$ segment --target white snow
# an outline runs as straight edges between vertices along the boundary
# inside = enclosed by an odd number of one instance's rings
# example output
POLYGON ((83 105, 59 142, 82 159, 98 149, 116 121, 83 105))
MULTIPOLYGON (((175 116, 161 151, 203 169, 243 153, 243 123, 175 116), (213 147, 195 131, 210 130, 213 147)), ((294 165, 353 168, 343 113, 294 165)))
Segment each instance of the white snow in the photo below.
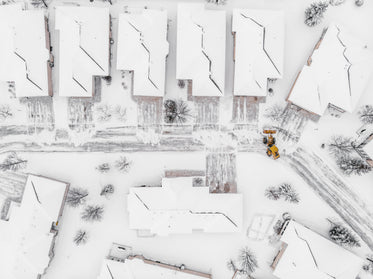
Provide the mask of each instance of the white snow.
POLYGON ((162 178, 162 187, 137 187, 131 188, 128 197, 128 206, 130 225, 130 229, 143 230, 149 230, 151 234, 166 236, 170 234, 180 234, 191 233, 195 231, 210 233, 217 233, 240 232, 242 224, 242 195, 238 194, 209 194, 209 187, 193 187, 193 177, 178 177, 176 178, 162 178))
POLYGON ((226 34, 226 11, 207 10, 203 4, 199 3, 178 3, 177 20, 176 78, 183 80, 192 80, 192 94, 195 96, 224 96, 225 72, 225 56, 226 34))
POLYGON ((284 250, 274 270, 274 275, 282 279, 296 279, 300 278, 309 279, 328 279, 332 278, 339 279, 355 279, 362 267, 364 260, 338 245, 294 221, 290 220, 280 240, 285 243, 284 250))
POLYGON ((288 98, 289 101, 311 112, 322 116, 329 104, 331 104, 345 111, 350 112, 354 110, 366 88, 373 71, 373 52, 369 49, 365 43, 360 42, 347 32, 342 26, 332 23, 328 28, 318 47, 316 47, 312 55, 300 73, 296 80, 288 98))
POLYGON ((0 278, 19 279, 36 279, 39 275, 43 274, 49 265, 50 260, 56 234, 51 230, 54 224, 58 230, 58 222, 62 214, 65 196, 68 186, 66 183, 35 175, 29 175, 26 184, 21 204, 17 206, 12 203, 9 221, 0 221, 0 243, 2 248, 0 252, 1 267, 0 272, 0 278))
POLYGON ((93 80, 93 76, 105 76, 109 75, 109 35, 110 17, 108 8, 65 6, 57 6, 55 9, 55 28, 58 33, 59 39, 59 65, 55 65, 59 68, 58 87, 58 92, 59 96, 70 97, 92 97, 94 89, 93 80))
POLYGON ((125 262, 120 262, 113 260, 104 260, 99 277, 96 279, 110 279, 115 278, 128 279, 132 278, 141 279, 150 279, 148 278, 157 279, 194 279, 211 278, 211 275, 190 271, 192 270, 183 270, 173 266, 167 265, 157 262, 148 260, 140 256, 133 256, 126 259, 125 262))
POLYGON ((284 44, 284 37, 285 33, 284 22, 284 16, 282 11, 253 10, 245 9, 234 9, 232 19, 232 32, 234 36, 234 81, 233 94, 240 96, 267 96, 267 82, 268 78, 275 79, 282 78, 283 74, 284 44))
POLYGON ((21 3, 6 5, 0 5, 0 35, 1 39, 0 50, 0 81, 15 82, 16 97, 26 97, 45 96, 52 95, 51 84, 49 84, 48 71, 49 50, 47 49, 45 17, 43 11, 27 10, 23 10, 23 6, 21 3))
POLYGON ((165 92, 166 59, 169 47, 167 40, 167 10, 161 10, 143 9, 139 11, 135 9, 119 15, 117 58, 117 69, 122 70, 133 71, 133 94, 143 96, 163 96, 165 92))

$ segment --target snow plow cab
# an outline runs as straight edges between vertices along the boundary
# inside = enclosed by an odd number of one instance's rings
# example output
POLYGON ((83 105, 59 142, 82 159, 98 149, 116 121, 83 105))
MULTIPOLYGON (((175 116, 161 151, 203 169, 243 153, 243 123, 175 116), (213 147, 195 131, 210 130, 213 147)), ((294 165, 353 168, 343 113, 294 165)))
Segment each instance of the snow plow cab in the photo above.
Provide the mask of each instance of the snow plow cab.
POLYGON ((278 159, 280 157, 279 152, 279 151, 276 145, 275 146, 276 141, 275 137, 272 135, 276 133, 276 130, 270 130, 264 129, 266 130, 263 130, 264 137, 263 138, 263 143, 267 145, 267 149, 266 153, 268 157, 272 156, 274 160, 278 159))

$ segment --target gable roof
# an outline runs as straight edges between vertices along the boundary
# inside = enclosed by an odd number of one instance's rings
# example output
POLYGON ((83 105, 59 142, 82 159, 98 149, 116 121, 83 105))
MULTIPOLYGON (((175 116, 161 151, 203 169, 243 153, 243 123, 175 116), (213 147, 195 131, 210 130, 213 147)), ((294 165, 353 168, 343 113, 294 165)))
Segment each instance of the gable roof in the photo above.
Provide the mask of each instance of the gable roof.
POLYGON ((360 271, 364 261, 354 254, 340 246, 292 220, 291 219, 280 240, 287 245, 274 271, 274 275, 282 279, 296 279, 300 278, 309 279, 354 279, 360 271))
POLYGON ((132 11, 119 15, 117 58, 117 70, 124 70, 133 71, 133 94, 143 96, 164 96, 165 90, 166 57, 168 56, 169 46, 167 40, 167 26, 168 22, 167 15, 167 11, 143 9, 140 11, 132 11))
POLYGON ((113 278, 130 279, 134 278, 139 279, 150 279, 148 278, 157 279, 200 279, 211 278, 210 274, 206 274, 185 269, 183 270, 171 265, 161 263, 145 259, 141 256, 133 256, 126 259, 125 262, 120 262, 112 260, 104 260, 101 270, 100 274, 97 279, 111 279, 113 278))
POLYGON ((331 24, 325 32, 319 43, 316 47, 312 55, 298 76, 289 95, 288 100, 298 106, 315 114, 322 115, 330 104, 348 112, 352 112, 355 108, 368 83, 369 79, 373 72, 373 54, 364 43, 360 42, 343 29, 340 25, 331 24))
POLYGON ((243 209, 241 194, 209 194, 209 187, 192 187, 193 177, 178 177, 176 178, 162 178, 162 187, 135 187, 131 188, 128 196, 128 207, 130 223, 130 228, 138 230, 148 230, 153 234, 162 235, 191 233, 195 230, 210 233, 225 233, 238 232, 241 230, 243 209))
POLYGON ((39 275, 43 274, 48 266, 51 259, 50 251, 53 246, 55 234, 52 230, 52 225, 58 221, 62 211, 65 197, 68 187, 66 183, 34 175, 29 175, 26 183, 24 192, 20 206, 12 206, 10 220, 1 222, 2 232, 5 238, 0 239, 1 248, 0 253, 0 259, 4 268, 0 268, 0 277, 12 279, 37 279, 39 275), (13 250, 13 254, 8 252, 13 250))
POLYGON ((284 19, 283 12, 279 11, 239 9, 233 9, 232 26, 232 31, 234 35, 234 58, 235 62, 234 71, 234 87, 233 91, 234 95, 245 96, 266 96, 267 90, 267 82, 268 78, 282 78, 283 74, 284 38, 284 19))
POLYGON ((47 96, 51 94, 49 87, 48 70, 49 50, 47 49, 45 17, 43 11, 31 10, 33 11, 24 10, 21 3, 16 4, 0 5, 0 34, 1 38, 0 51, 0 81, 15 82, 15 92, 17 97, 24 97, 47 96))
POLYGON ((178 4, 177 19, 177 41, 176 78, 184 80, 192 80, 192 94, 195 96, 223 96, 225 83, 225 52, 226 30, 226 15, 225 11, 205 10, 204 4, 194 3, 190 4, 184 3, 178 4))
POLYGON ((87 7, 65 6, 58 6, 55 10, 55 28, 58 32, 59 40, 59 64, 58 68, 59 72, 59 85, 58 90, 59 96, 74 97, 92 97, 94 88, 93 81, 93 76, 105 76, 109 75, 109 45, 110 19, 109 8, 87 7))

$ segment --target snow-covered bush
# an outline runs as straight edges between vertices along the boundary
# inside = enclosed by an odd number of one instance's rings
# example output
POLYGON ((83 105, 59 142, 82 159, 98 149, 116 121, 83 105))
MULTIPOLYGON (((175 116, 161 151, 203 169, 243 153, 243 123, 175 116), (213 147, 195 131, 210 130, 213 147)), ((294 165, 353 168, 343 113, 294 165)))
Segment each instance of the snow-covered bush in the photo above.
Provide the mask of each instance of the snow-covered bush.
POLYGON ((4 121, 12 117, 13 117, 13 113, 9 105, 7 104, 1 104, 0 107, 0 121, 4 121))
POLYGON ((321 1, 322 2, 316 2, 311 4, 305 11, 305 24, 311 27, 312 27, 319 24, 323 19, 324 18, 324 14, 326 11, 330 3, 321 1))
POLYGON ((103 206, 95 205, 87 205, 89 206, 85 207, 81 215, 81 218, 86 221, 99 221, 102 219, 104 211, 104 207, 103 206))
POLYGON ((363 265, 363 270, 373 275, 373 255, 368 255, 367 258, 367 263, 363 265))
POLYGON ((360 244, 358 240, 352 233, 349 229, 345 227, 340 224, 332 224, 332 226, 330 230, 329 231, 329 237, 335 242, 341 245, 346 246, 354 247, 355 246, 360 247, 360 244))
POLYGON ((211 3, 218 5, 225 5, 227 1, 228 0, 206 0, 206 2, 211 3))
POLYGON ((89 193, 88 194, 88 190, 82 188, 76 187, 74 187, 69 189, 68 194, 66 199, 66 203, 71 206, 73 207, 77 207, 80 205, 84 204, 89 193))
POLYGON ((287 183, 284 183, 277 187, 272 186, 267 188, 265 191, 265 196, 270 199, 275 200, 279 200, 280 198, 284 198, 284 200, 293 203, 299 203, 300 199, 298 194, 291 185, 287 183))
POLYGON ((106 185, 102 188, 102 189, 100 193, 101 196, 105 196, 106 197, 114 193, 115 188, 114 187, 112 184, 108 184, 106 185))
POLYGON ((344 174, 349 175, 353 174, 360 175, 370 172, 372 169, 364 160, 359 157, 342 156, 337 159, 337 164, 344 174))
POLYGON ((109 163, 103 163, 99 165, 96 168, 99 172, 104 173, 105 173, 109 172, 111 168, 109 163))
POLYGON ((131 165, 131 163, 128 159, 127 157, 123 156, 122 156, 115 162, 115 166, 119 171, 124 172, 128 172, 129 169, 131 165))

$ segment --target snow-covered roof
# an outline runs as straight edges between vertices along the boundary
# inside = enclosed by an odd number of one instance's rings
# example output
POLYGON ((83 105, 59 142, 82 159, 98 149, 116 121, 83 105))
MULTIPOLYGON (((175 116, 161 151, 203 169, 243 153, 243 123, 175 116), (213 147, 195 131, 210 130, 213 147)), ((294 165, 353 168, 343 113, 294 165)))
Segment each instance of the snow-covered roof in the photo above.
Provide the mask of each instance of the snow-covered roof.
POLYGON ((135 10, 119 15, 118 47, 117 48, 117 70, 124 70, 133 71, 133 94, 143 96, 163 96, 165 91, 166 58, 169 51, 169 46, 167 40, 167 11, 143 9, 141 11, 135 10))
POLYGON ((89 7, 63 6, 58 6, 55 10, 55 28, 58 32, 59 40, 59 63, 58 67, 59 75, 59 82, 58 90, 59 96, 76 97, 93 97, 94 85, 93 77, 97 76, 105 76, 109 75, 109 53, 110 19, 109 8, 89 7))
POLYGON ((224 96, 225 71, 225 52, 226 30, 226 11, 206 10, 203 3, 182 3, 178 4, 177 19, 177 46, 176 79, 192 80, 192 94, 195 96, 224 96))
POLYGON ((112 260, 104 260, 101 270, 100 274, 97 279, 110 279, 114 278, 127 279, 133 278, 140 279, 150 279, 148 278, 157 279, 200 279, 211 278, 210 274, 206 274, 185 269, 180 269, 176 267, 158 262, 148 260, 140 256, 126 258, 125 262, 120 262, 112 260))
POLYGON ((42 10, 24 10, 21 3, 5 5, 0 5, 0 35, 1 39, 0 50, 0 81, 7 82, 15 82, 15 92, 17 97, 24 97, 45 96, 52 95, 51 84, 49 84, 48 71, 49 50, 47 46, 45 15, 42 10))
POLYGON ((369 158, 371 158, 373 161, 373 139, 372 139, 368 141, 364 147, 364 151, 368 154, 369 158))
POLYGON ((282 279, 297 279, 301 278, 306 279, 354 279, 360 271, 364 261, 354 254, 340 246, 294 221, 290 221, 281 238, 286 247, 274 270, 274 275, 282 279))
POLYGON ((0 273, 0 278, 15 279, 37 279, 39 275, 43 274, 48 266, 51 259, 50 251, 53 247, 54 238, 56 234, 51 231, 52 225, 57 223, 62 212, 64 204, 65 195, 68 188, 68 184, 58 181, 34 175, 29 175, 26 183, 24 192, 20 206, 12 206, 11 213, 9 221, 1 221, 0 228, 0 260, 1 264, 0 273))
POLYGON ((161 187, 135 187, 131 188, 128 196, 128 207, 130 228, 138 230, 149 230, 151 234, 166 236, 170 234, 180 234, 191 233, 195 230, 210 233, 225 233, 238 232, 241 230, 243 214, 242 198, 242 194, 209 194, 209 187, 193 187, 193 177, 179 177, 175 178, 163 178, 161 187))
POLYGON ((282 78, 283 74, 284 40, 284 19, 283 12, 279 11, 239 9, 233 9, 232 26, 232 30, 235 39, 234 46, 234 58, 235 62, 234 75, 234 87, 233 91, 234 95, 243 96, 266 96, 267 90, 267 82, 268 78, 276 79, 282 78))
POLYGON ((289 95, 288 100, 298 106, 306 110, 319 115, 323 114, 329 104, 333 105, 348 112, 352 112, 355 108, 368 83, 373 71, 373 53, 367 48, 366 44, 359 41, 354 38, 339 25, 331 24, 326 32, 316 46, 312 56, 308 59, 307 63, 299 74, 289 95))

